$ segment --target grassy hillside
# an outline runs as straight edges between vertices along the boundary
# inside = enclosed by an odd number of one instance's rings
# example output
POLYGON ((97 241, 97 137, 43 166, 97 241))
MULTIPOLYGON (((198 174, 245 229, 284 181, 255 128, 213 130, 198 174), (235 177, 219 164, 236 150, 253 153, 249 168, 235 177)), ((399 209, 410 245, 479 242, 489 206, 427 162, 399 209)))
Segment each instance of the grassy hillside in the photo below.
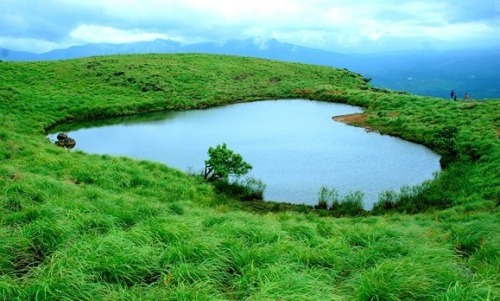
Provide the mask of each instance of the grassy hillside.
POLYGON ((100 57, 56 62, 20 63, 0 62, 0 294, 0 300, 495 300, 500 297, 500 221, 498 210, 500 195, 499 162, 500 107, 498 101, 464 103, 416 96, 371 88, 361 76, 346 71, 324 67, 227 56, 183 54, 100 57), (283 210, 254 210, 260 204, 247 205, 220 194, 200 179, 154 162, 102 155, 92 155, 58 148, 45 138, 46 129, 61 123, 154 111, 200 108, 252 100, 298 97, 360 105, 366 109, 360 124, 430 146, 444 155, 447 168, 432 182, 391 195, 397 202, 386 199, 373 214, 347 218, 322 217, 318 212, 294 212, 283 210))

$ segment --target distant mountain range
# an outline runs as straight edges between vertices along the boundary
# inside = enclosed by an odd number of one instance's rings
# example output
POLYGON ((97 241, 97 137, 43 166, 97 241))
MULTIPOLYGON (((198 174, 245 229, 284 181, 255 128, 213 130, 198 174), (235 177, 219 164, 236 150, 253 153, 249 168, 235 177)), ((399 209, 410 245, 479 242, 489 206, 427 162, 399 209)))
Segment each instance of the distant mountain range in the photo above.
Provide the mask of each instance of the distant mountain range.
POLYGON ((280 42, 274 39, 261 43, 257 43, 250 39, 246 40, 230 40, 224 43, 210 43, 184 44, 174 41, 158 39, 154 41, 123 44, 90 44, 54 50, 41 54, 13 51, 0 48, 0 59, 7 61, 32 61, 69 59, 101 55, 150 53, 205 53, 247 56, 330 66, 349 69, 371 79, 374 86, 396 90, 405 91, 416 94, 447 98, 451 89, 455 89, 460 97, 466 92, 476 99, 500 98, 500 49, 441 51, 423 51, 365 54, 349 54, 337 53, 280 42))

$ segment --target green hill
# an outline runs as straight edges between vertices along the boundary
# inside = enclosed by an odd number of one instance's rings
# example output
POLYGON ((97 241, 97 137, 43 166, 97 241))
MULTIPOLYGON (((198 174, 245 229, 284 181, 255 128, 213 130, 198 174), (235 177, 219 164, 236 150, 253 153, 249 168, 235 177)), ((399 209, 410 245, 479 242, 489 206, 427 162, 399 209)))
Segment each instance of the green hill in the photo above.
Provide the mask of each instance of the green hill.
POLYGON ((0 300, 496 300, 500 295, 500 221, 498 210, 500 195, 499 101, 477 102, 454 102, 372 88, 363 77, 348 71, 318 66, 230 56, 179 54, 98 57, 65 61, 28 63, 0 62, 0 300), (360 125, 424 144, 441 153, 446 169, 431 182, 388 195, 373 212, 356 217, 333 217, 329 211, 294 208, 259 202, 240 202, 218 192, 199 178, 154 162, 102 155, 92 155, 58 148, 45 137, 46 129, 61 123, 158 111, 202 108, 239 102, 283 98, 306 98, 364 106, 365 113, 360 125))

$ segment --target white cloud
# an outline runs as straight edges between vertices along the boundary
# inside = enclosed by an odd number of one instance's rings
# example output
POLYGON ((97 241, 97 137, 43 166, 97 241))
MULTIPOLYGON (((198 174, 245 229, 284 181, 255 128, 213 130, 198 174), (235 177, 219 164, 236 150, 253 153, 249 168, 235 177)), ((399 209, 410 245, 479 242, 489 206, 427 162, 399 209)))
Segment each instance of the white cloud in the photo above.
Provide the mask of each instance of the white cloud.
POLYGON ((148 41, 156 39, 176 39, 174 38, 162 33, 148 32, 142 31, 138 29, 124 30, 114 28, 106 26, 90 25, 83 24, 70 32, 69 37, 75 41, 90 43, 127 43, 143 41, 148 41))
MULTIPOLYGON (((97 42, 120 43, 163 38, 191 42, 254 38, 265 39, 276 38, 282 41, 312 47, 317 47, 334 50, 368 51, 373 43, 388 49, 393 46, 412 45, 414 39, 454 43, 448 47, 466 43, 477 44, 487 42, 491 45, 500 45, 500 20, 499 15, 500 0, 483 0, 480 5, 472 4, 467 0, 419 0, 415 1, 395 0, 272 0, 105 0, 74 1, 70 0, 32 0, 30 7, 26 2, 13 0, 1 0, 0 5, 0 41, 19 38, 15 45, 21 45, 23 39, 45 40, 47 45, 54 44, 97 42)), ((9 47, 2 43, 0 47, 9 47)))

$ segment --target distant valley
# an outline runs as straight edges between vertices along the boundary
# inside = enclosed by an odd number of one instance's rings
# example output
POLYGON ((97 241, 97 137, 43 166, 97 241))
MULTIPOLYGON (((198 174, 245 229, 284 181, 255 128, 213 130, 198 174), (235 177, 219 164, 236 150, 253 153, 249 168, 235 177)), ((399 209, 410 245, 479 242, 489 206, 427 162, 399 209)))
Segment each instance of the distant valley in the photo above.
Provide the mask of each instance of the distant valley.
POLYGON ((330 66, 349 69, 371 79, 371 83, 377 87, 409 92, 414 94, 448 98, 451 89, 457 91, 460 100, 467 91, 474 99, 481 99, 500 98, 500 49, 475 50, 435 51, 422 51, 367 54, 348 54, 331 52, 284 43, 274 40, 269 40, 262 43, 257 43, 250 39, 246 40, 230 40, 224 43, 212 43, 184 44, 174 41, 158 39, 154 41, 123 44, 90 44, 54 50, 49 52, 39 54, 0 49, 0 59, 6 61, 29 61, 69 59, 101 55, 144 53, 208 53, 247 56, 330 66))

